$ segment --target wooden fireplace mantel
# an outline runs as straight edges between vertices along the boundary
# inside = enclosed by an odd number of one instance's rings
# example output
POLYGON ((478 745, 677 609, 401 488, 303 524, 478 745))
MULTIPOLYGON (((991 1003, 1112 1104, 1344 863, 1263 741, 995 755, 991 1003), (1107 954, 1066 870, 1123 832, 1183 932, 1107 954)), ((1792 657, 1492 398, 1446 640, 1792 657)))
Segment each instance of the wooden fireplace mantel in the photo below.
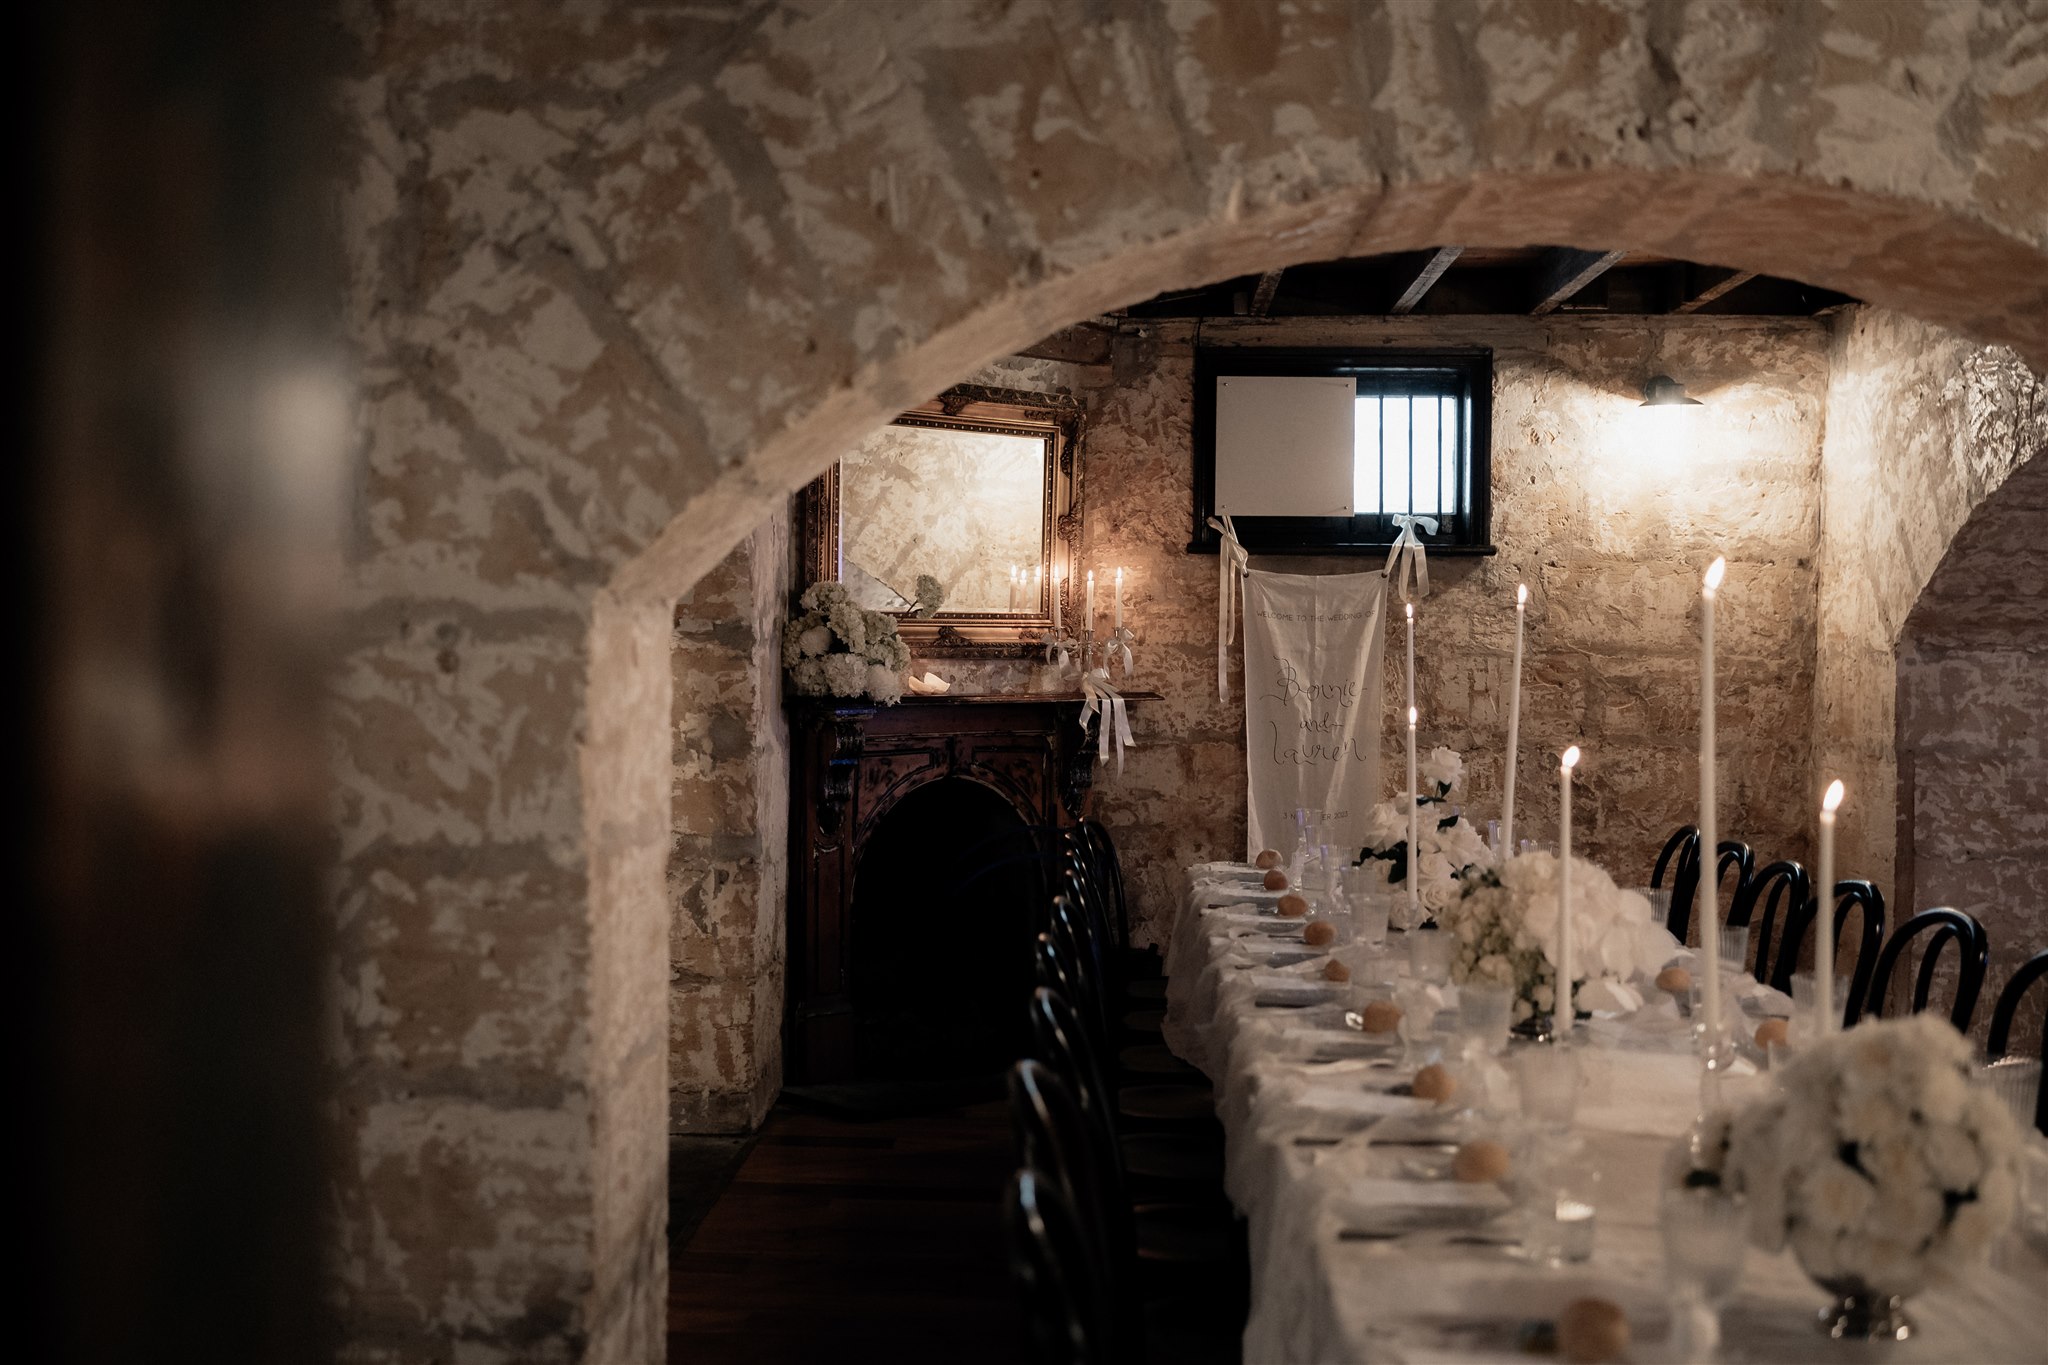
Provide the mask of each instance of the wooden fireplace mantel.
MULTIPOLYGON (((976 782, 1005 799, 1026 824, 1041 827, 1079 821, 1092 785, 1097 720, 1084 732, 1080 720, 1083 696, 1075 692, 906 696, 895 707, 825 698, 788 699, 793 755, 788 937, 786 1078, 793 1084, 844 1079, 853 1067, 852 918, 855 873, 867 838, 881 818, 905 796, 932 782, 955 776, 976 782)), ((1158 700, 1156 692, 1123 692, 1128 703, 1158 700)))

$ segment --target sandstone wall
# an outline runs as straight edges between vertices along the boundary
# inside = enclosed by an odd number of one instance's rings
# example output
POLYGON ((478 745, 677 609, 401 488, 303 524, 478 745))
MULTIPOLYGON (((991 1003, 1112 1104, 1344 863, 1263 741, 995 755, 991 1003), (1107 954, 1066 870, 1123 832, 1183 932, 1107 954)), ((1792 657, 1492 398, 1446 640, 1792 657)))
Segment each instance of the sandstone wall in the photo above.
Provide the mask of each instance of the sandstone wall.
POLYGON ((2048 364, 2046 97, 2029 65, 2048 26, 2037 5, 1563 6, 1492 0, 1456 7, 1321 0, 1296 6, 746 5, 593 10, 351 1, 342 12, 356 51, 335 144, 347 162, 348 331, 363 397, 332 746, 341 783, 336 834, 336 1298, 351 1358, 605 1359, 659 1350, 670 770, 672 603, 846 444, 973 368, 1085 315, 1177 285, 1290 263, 1458 241, 1628 246, 1810 279, 2007 342, 2048 364))
MULTIPOLYGON (((1422 319, 1334 323, 1300 319, 1204 324, 1204 346, 1485 345, 1494 349, 1494 558, 1433 558, 1434 593, 1420 608, 1417 669, 1425 745, 1443 743, 1466 753, 1472 819, 1498 814, 1516 582, 1531 586, 1518 822, 1529 838, 1555 836, 1554 755, 1574 741, 1586 749, 1575 810, 1577 838, 1622 879, 1644 879, 1665 835, 1696 816, 1698 574, 1716 553, 1731 560, 1720 619, 1723 829, 1749 839, 1765 858, 1807 856, 1801 797, 1808 775, 1821 429, 1828 340, 1825 325, 1800 321, 1613 319, 1422 319), (1639 407, 1643 379, 1672 372, 1705 401, 1689 449, 1672 448, 1639 407)), ((1083 470, 1085 563, 1101 571, 1123 565, 1140 670, 1130 685, 1165 697, 1135 708, 1137 739, 1124 773, 1098 772, 1094 807, 1125 851, 1141 934, 1157 938, 1183 892, 1180 869, 1193 860, 1241 855, 1244 845, 1244 726, 1241 688, 1223 705, 1215 690, 1216 560, 1185 552, 1191 529, 1193 324, 1131 323, 1107 368, 1013 362, 984 371, 978 382, 1070 388, 1088 404, 1083 470)), ((1345 573, 1381 567, 1381 559, 1260 559, 1256 567, 1345 573)), ((1024 682, 1021 671, 938 661, 938 671, 982 687, 1024 682)), ((1389 653, 1386 696, 1400 698, 1398 634, 1389 653)), ((1385 772, 1400 772, 1400 739, 1387 727, 1385 772)))
POLYGON ((780 626, 786 615, 792 562, 788 514, 761 525, 675 608, 673 832, 667 879, 671 901, 670 1125, 673 1132, 740 1132, 756 1127, 780 1089, 790 764, 788 732, 782 709, 780 626))
POLYGON ((1896 898, 1899 889, 1896 852, 1912 833, 1898 824, 1898 647, 1908 619, 1958 530, 1993 489, 2041 447, 2039 383, 2009 350, 1979 345, 1918 321, 1878 309, 1849 309, 1837 319, 1830 352, 1823 472, 1823 528, 1819 580, 1814 789, 1839 776, 1849 788, 1841 826, 1839 864, 1842 874, 1868 876, 1896 898))

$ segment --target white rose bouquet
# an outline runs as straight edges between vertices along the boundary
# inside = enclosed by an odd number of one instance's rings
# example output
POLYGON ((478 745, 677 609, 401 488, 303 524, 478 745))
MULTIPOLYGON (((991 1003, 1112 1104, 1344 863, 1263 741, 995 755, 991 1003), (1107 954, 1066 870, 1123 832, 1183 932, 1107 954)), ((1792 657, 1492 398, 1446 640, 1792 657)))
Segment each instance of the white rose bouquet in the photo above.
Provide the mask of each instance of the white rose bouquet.
POLYGON ((786 623, 783 634, 782 660, 795 692, 810 696, 865 697, 887 706, 898 702, 903 692, 902 675, 911 659, 892 616, 861 608, 841 583, 821 582, 808 588, 798 602, 803 612, 786 623))
POLYGON ((1984 1258, 2016 1204, 2021 1136, 2008 1110, 1989 1089, 1971 1084, 1970 1045, 1945 1019, 1926 1012, 1894 1020, 1870 1020, 1808 1046, 1791 1061, 1780 1090, 1735 1112, 1719 1111, 1705 1118, 1680 1167, 1689 1183, 1720 1184, 1746 1195, 1752 1244, 1773 1253, 1789 1244, 1806 1272, 1829 1290, 1904 1297, 1932 1284, 1948 1283, 1984 1258))
MULTIPOLYGON (((1417 896, 1424 910, 1434 918, 1460 895, 1460 877, 1489 860, 1490 854, 1477 830, 1449 807, 1449 798, 1463 777, 1462 756, 1446 747, 1436 747, 1418 766, 1417 825, 1419 846, 1417 896)), ((1389 885, 1405 886, 1408 869, 1406 792, 1373 808, 1368 817, 1364 845, 1356 862, 1362 864, 1375 859, 1386 863, 1389 885)))
MULTIPOLYGON (((1554 1011, 1557 965, 1561 953, 1560 864, 1558 855, 1540 851, 1513 857, 1498 865, 1474 867, 1458 883, 1460 895, 1441 913, 1440 926, 1455 937, 1451 974, 1456 982, 1476 980, 1507 986, 1514 991, 1513 1019, 1517 1023, 1554 1011)), ((1575 973, 1581 1005, 1602 1001, 1624 1008, 1642 1002, 1630 983, 1656 972, 1677 950, 1676 940, 1655 920, 1647 898, 1621 888, 1596 864, 1574 857, 1571 904, 1575 973)))

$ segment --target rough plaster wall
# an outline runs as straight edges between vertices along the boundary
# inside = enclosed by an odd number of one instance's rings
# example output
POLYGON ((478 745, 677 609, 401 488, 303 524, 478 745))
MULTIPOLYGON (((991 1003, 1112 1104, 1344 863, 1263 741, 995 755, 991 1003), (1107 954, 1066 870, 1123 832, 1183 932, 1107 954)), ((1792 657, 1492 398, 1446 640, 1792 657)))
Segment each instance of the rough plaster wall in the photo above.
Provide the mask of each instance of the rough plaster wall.
POLYGON ((1895 895, 1898 803, 1895 700, 1900 686, 1895 654, 1910 615, 1956 534, 1978 505, 2040 446, 2039 385, 2010 350, 1979 346, 1951 333, 1884 310, 1858 308, 1838 317, 1831 346, 1823 468, 1823 535, 1819 580, 1814 789, 1833 776, 1848 784, 1837 863, 1843 876, 1867 876, 1895 895))
POLYGON ((673 827, 667 877, 671 902, 670 1128, 674 1132, 743 1132, 756 1127, 780 1088, 790 754, 781 700, 780 625, 787 609, 791 559, 787 513, 762 525, 686 596, 675 608, 673 827))
POLYGON ((848 443, 982 363, 1086 314, 1175 285, 1293 262, 1462 240, 1635 246, 1806 278, 1948 321, 2047 362, 2047 87, 2027 64, 2048 25, 2037 6, 1808 5, 1746 17, 1720 7, 1358 3, 1088 10, 1052 5, 710 6, 626 11, 349 1, 342 12, 361 54, 345 91, 350 326, 363 399, 348 616, 332 726, 339 794, 335 974, 339 990, 335 1290, 349 1358, 562 1359, 658 1351, 668 768, 652 736, 669 727, 672 602, 848 443))

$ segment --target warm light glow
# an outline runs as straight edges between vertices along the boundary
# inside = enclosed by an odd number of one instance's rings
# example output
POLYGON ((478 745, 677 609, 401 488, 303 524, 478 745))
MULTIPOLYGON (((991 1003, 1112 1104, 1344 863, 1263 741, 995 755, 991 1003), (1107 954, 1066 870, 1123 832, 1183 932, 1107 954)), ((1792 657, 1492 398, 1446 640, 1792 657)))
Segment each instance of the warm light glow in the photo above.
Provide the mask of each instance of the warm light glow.
POLYGON ((1845 794, 1844 783, 1838 779, 1830 784, 1825 793, 1822 805, 1823 814, 1832 815, 1841 807, 1845 794))
POLYGON ((1411 729, 1415 728, 1417 724, 1418 716, 1417 708, 1411 707, 1408 710, 1408 724, 1411 729))
POLYGON ((1580 759, 1581 751, 1579 747, 1575 745, 1568 748, 1563 754, 1561 760, 1561 767, 1568 772, 1575 768, 1580 759))
POLYGON ((1404 604, 1405 613, 1408 620, 1412 622, 1414 615, 1414 607, 1412 602, 1404 604))
POLYGON ((1519 584, 1517 591, 1517 601, 1518 609, 1525 607, 1528 597, 1528 590, 1526 584, 1519 584))
POLYGON ((1118 566, 1115 572, 1115 583, 1119 588, 1122 584, 1125 572, 1123 566, 1118 566))
POLYGON ((1717 557, 1707 569, 1704 578, 1704 593, 1710 597, 1718 590, 1724 580, 1726 571, 1726 562, 1724 557, 1717 557))

